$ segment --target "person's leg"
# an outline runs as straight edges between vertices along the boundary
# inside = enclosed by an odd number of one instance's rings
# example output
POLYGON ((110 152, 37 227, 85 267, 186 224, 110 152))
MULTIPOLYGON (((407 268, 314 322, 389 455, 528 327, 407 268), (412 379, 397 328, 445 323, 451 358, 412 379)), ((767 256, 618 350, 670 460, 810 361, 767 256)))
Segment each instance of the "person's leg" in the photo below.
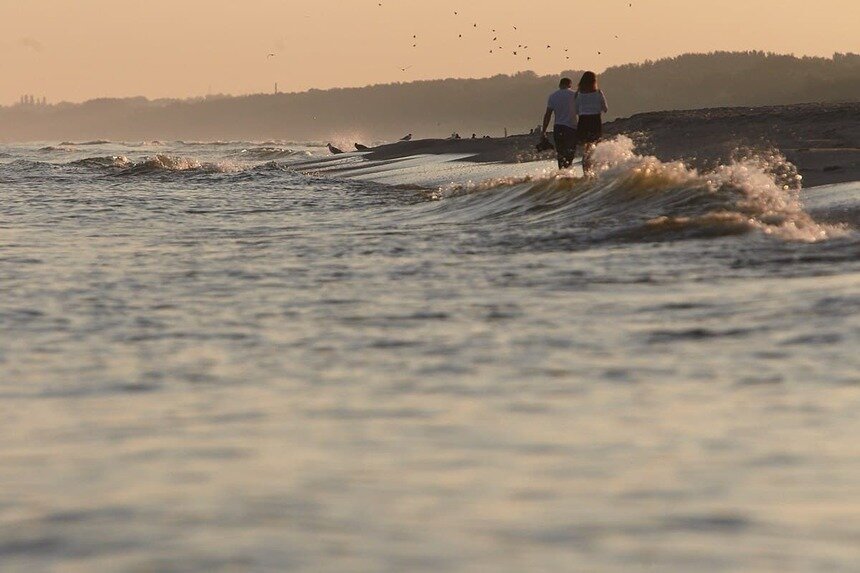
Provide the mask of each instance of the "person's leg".
POLYGON ((574 159, 577 140, 576 139, 576 131, 571 128, 566 128, 567 136, 567 144, 565 150, 565 155, 564 160, 566 170, 572 166, 574 159))
POLYGON ((553 136, 559 169, 563 169, 564 156, 563 151, 565 143, 565 136, 563 126, 555 125, 553 132, 553 136))
POLYGON ((594 151, 597 145, 600 141, 602 137, 602 120, 601 116, 591 116, 589 119, 588 131, 587 162, 584 157, 583 164, 584 171, 588 174, 593 174, 594 163, 592 157, 594 151))
POLYGON ((584 145, 583 152, 583 156, 582 165, 584 174, 587 175, 592 174, 593 164, 591 157, 592 153, 594 149, 595 145, 594 143, 588 143, 584 145))
POLYGON ((557 143, 558 163, 560 169, 567 169, 571 167, 574 158, 576 141, 574 129, 564 126, 558 126, 560 136, 557 143))

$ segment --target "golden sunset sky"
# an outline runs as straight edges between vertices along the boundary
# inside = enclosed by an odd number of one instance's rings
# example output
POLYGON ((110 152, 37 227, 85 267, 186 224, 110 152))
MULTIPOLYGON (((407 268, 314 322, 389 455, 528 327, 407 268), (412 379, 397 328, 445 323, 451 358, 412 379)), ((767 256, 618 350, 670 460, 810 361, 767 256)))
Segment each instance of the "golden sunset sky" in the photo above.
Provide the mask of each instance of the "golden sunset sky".
POLYGON ((599 72, 609 66, 693 52, 720 50, 763 50, 800 55, 830 56, 835 52, 860 51, 858 0, 632 0, 542 0, 339 0, 317 1, 273 0, 0 0, 0 104, 11 104, 26 92, 52 101, 76 101, 105 96, 189 97, 216 93, 242 94, 272 91, 275 81, 285 91, 452 77, 478 77, 529 70, 543 74, 589 68, 599 72))

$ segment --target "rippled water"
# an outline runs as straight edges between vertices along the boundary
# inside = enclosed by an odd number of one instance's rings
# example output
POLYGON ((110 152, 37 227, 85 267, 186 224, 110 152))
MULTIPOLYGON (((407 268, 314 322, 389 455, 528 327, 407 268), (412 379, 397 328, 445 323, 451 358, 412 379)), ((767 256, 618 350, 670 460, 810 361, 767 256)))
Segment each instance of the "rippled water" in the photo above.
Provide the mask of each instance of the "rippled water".
POLYGON ((696 174, 605 145, 605 172, 589 182, 503 166, 470 166, 428 158, 366 166, 353 157, 322 162, 318 147, 266 143, 0 146, 0 390, 3 424, 0 472, 0 571, 104 571, 856 571, 860 558, 860 356, 860 183, 793 192, 789 171, 750 164, 727 166, 718 174, 696 174))

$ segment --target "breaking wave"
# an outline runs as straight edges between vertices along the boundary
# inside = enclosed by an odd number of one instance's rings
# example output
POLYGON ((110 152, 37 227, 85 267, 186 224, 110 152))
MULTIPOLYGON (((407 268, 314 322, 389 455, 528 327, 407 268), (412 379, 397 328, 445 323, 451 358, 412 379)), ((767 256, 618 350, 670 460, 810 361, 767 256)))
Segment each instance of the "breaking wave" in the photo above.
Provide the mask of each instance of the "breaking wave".
POLYGON ((58 146, 47 146, 39 149, 38 151, 42 153, 69 153, 74 150, 68 147, 58 146))
MULTIPOLYGON (((127 176, 137 176, 153 174, 224 174, 276 172, 291 171, 289 164, 277 161, 273 159, 265 162, 258 158, 239 161, 232 159, 205 161, 190 157, 174 155, 160 154, 135 160, 123 155, 94 156, 63 163, 57 163, 22 159, 0 164, 0 169, 26 175, 34 175, 50 170, 65 170, 73 172, 103 172, 110 175, 127 176)), ((295 154, 302 155, 302 151, 295 154)))
POLYGON ((131 175, 142 175, 155 173, 178 172, 211 173, 234 173, 243 171, 246 167, 231 161, 203 162, 192 158, 160 154, 129 165, 121 173, 131 175))
POLYGON ((112 143, 107 140, 91 140, 93 141, 80 142, 76 142, 64 141, 58 145, 65 147, 66 146, 87 146, 104 145, 112 143))
POLYGON ((595 174, 587 178, 577 178, 570 172, 560 172, 540 177, 508 178, 444 187, 429 195, 440 202, 423 207, 418 217, 422 220, 465 222, 478 219, 507 219, 513 217, 543 224, 564 226, 592 240, 654 241, 734 235, 757 231, 786 240, 813 242, 846 235, 851 229, 846 223, 826 224, 817 222, 804 208, 801 198, 801 178, 794 167, 778 154, 765 157, 754 157, 721 166, 711 172, 700 172, 680 162, 663 162, 654 157, 637 155, 631 138, 621 136, 598 145, 594 152, 595 174))
POLYGON ((88 158, 71 162, 68 165, 75 167, 96 169, 103 168, 101 169, 122 168, 127 167, 133 164, 131 160, 124 156, 106 156, 102 157, 98 157, 88 158))
POLYGON ((296 157, 310 157, 312 154, 308 151, 296 151, 288 148, 276 147, 268 147, 242 149, 234 153, 232 156, 238 159, 250 161, 272 161, 280 159, 286 159, 296 157))
POLYGON ((142 175, 153 173, 182 172, 213 173, 230 173, 242 171, 243 167, 230 161, 208 162, 202 162, 192 158, 166 155, 158 155, 135 162, 125 156, 104 156, 87 158, 71 162, 65 165, 76 168, 99 169, 115 172, 119 174, 142 175))

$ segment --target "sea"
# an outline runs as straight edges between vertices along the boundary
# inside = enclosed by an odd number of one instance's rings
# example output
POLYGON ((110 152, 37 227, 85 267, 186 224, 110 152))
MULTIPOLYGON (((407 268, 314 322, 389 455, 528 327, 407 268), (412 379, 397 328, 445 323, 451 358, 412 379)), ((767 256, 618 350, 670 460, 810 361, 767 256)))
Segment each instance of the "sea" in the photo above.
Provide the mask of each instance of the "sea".
POLYGON ((470 162, 465 155, 421 155, 374 161, 356 152, 332 157, 319 142, 50 142, 0 145, 0 572, 156 572, 807 572, 857 573, 860 563, 860 181, 807 189, 798 171, 777 153, 740 160, 708 172, 638 154, 630 140, 620 136, 597 146, 595 175, 584 179, 580 167, 559 173, 547 159, 513 164, 470 162))

